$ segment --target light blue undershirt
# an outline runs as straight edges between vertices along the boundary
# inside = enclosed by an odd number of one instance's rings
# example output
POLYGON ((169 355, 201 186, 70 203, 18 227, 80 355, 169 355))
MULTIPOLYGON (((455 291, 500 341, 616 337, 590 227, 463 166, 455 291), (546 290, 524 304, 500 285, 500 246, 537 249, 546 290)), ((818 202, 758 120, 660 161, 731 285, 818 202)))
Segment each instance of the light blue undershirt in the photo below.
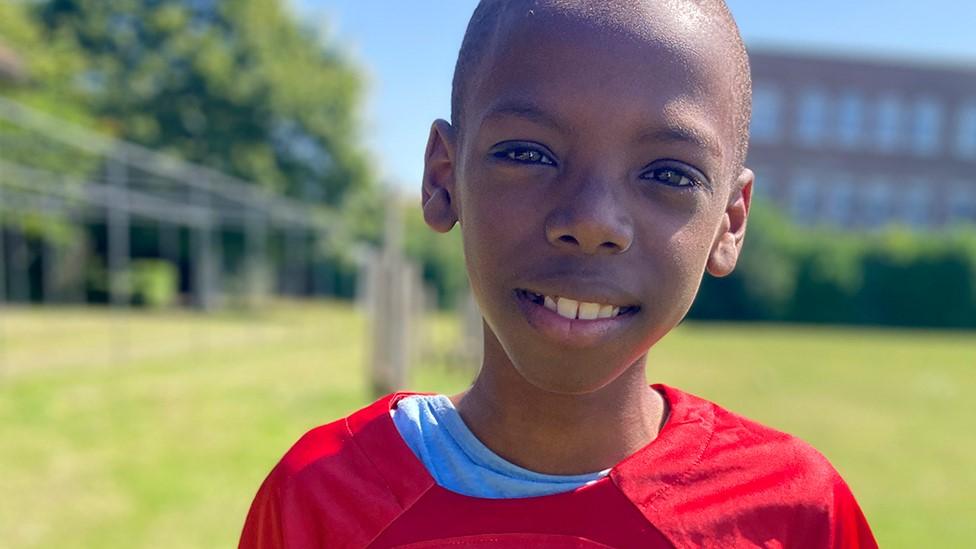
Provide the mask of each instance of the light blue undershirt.
POLYGON ((464 423, 450 399, 443 395, 416 395, 400 400, 391 412, 394 423, 406 443, 427 469, 438 485, 454 492, 474 497, 498 499, 535 497, 569 491, 597 481, 608 474, 609 470, 579 475, 553 475, 534 472, 509 462, 493 452, 477 439, 464 423))

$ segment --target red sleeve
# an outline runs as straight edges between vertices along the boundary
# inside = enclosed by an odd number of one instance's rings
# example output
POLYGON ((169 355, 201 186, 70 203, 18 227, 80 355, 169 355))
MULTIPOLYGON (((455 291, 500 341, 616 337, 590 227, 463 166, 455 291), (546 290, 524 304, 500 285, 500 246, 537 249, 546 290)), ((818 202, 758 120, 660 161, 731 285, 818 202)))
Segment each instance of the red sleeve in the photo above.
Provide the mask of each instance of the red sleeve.
POLYGON ((339 430, 330 426, 325 429, 315 430, 301 439, 274 468, 260 487, 247 516, 239 544, 240 549, 271 549, 325 547, 363 547, 391 514, 389 499, 382 487, 371 481, 370 469, 347 446, 336 451, 332 439, 339 430))
POLYGON ((401 439, 389 415, 390 395, 344 419, 312 429, 289 449, 262 484, 249 510, 239 544, 240 549, 269 549, 318 547, 343 548, 364 547, 434 483, 401 439))
POLYGON ((281 508, 275 468, 262 484, 250 507, 239 543, 239 549, 267 549, 284 547, 281 508))
POLYGON ((302 495, 302 490, 296 485, 295 478, 280 462, 272 471, 263 483, 253 501, 246 519, 239 544, 239 549, 276 549, 321 546, 326 539, 321 522, 326 518, 317 508, 302 495))
POLYGON ((839 549, 877 549, 878 545, 864 516, 851 491, 845 482, 838 475, 835 480, 834 487, 834 505, 832 511, 832 547, 839 549))

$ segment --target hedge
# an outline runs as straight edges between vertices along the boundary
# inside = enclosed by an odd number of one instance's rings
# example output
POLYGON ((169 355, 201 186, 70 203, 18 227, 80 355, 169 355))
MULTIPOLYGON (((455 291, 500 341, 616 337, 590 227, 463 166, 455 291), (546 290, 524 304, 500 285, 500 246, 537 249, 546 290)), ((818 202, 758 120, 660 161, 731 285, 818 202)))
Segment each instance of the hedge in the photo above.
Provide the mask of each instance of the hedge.
POLYGON ((976 226, 957 226, 936 231, 914 231, 898 226, 874 232, 844 232, 834 229, 795 227, 762 204, 751 216, 746 245, 736 272, 724 279, 706 277, 689 317, 698 319, 776 321, 818 323, 967 328, 976 327, 976 226))

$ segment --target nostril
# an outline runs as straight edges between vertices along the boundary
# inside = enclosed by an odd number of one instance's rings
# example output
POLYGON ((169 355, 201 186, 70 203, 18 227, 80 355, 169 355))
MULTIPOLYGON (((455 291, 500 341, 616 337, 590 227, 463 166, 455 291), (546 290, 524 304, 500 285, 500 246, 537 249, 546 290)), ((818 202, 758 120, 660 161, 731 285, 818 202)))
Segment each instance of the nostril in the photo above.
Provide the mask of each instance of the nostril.
POLYGON ((601 244, 601 248, 607 249, 612 251, 616 251, 621 250, 621 246, 614 242, 608 241, 601 244))
POLYGON ((577 239, 571 235, 563 235, 559 237, 559 241, 563 242, 564 243, 575 245, 579 245, 579 243, 577 239))

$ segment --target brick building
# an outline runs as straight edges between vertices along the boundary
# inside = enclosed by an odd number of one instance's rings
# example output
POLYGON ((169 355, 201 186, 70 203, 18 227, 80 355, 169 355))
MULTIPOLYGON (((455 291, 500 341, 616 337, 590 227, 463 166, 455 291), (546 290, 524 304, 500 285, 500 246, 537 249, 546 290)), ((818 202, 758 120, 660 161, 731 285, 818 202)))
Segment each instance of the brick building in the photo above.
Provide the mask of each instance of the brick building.
POLYGON ((796 221, 805 224, 829 224, 855 229, 869 229, 896 222, 918 228, 934 228, 958 221, 976 222, 976 59, 971 65, 925 64, 753 51, 751 55, 754 84, 754 109, 749 164, 757 173, 757 193, 780 205, 796 221))

